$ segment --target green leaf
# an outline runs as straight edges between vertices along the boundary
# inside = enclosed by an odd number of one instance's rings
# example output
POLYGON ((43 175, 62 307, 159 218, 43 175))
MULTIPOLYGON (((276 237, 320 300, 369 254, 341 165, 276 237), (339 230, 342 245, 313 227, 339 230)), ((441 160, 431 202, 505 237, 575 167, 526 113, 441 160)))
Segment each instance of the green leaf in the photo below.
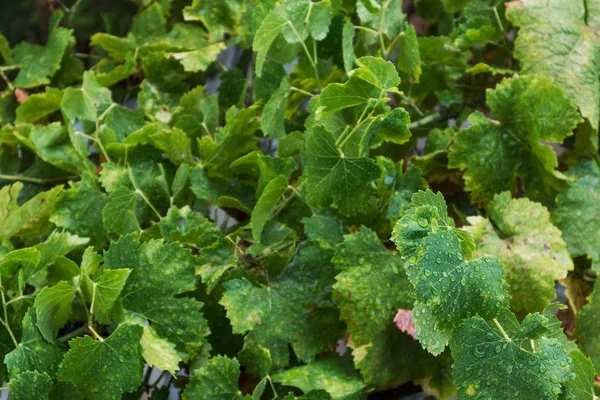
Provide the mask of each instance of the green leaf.
POLYGON ((365 209, 371 198, 372 187, 371 183, 378 179, 381 170, 372 159, 365 157, 348 157, 336 146, 333 134, 321 125, 316 125, 306 133, 306 146, 307 202, 312 206, 319 208, 335 204, 343 215, 351 215, 356 214, 365 209))
POLYGON ((478 317, 470 318, 457 328, 450 342, 454 362, 453 371, 460 398, 495 398, 499 396, 503 398, 536 399, 546 398, 551 399, 558 398, 567 383, 574 378, 574 370, 571 359, 564 347, 557 339, 546 337, 548 319, 538 314, 529 314, 520 325, 514 315, 505 309, 496 322, 487 321, 478 317))
POLYGON ((43 46, 33 44, 26 42, 22 42, 15 46, 11 53, 10 65, 14 65, 19 67, 19 72, 13 83, 16 87, 23 88, 29 88, 49 84, 51 79, 60 68, 61 61, 68 47, 73 45, 74 41, 70 30, 64 28, 52 27, 47 43, 43 46))
POLYGON ((323 390, 329 393, 333 399, 348 399, 357 398, 360 394, 365 385, 360 377, 353 367, 352 362, 348 363, 348 359, 333 356, 333 357, 324 358, 310 364, 299 366, 277 373, 272 376, 273 381, 278 382, 284 385, 298 387, 305 393, 315 390, 323 390))
POLYGON ((402 261, 400 255, 385 248, 375 233, 366 227, 362 227, 360 232, 345 236, 344 242, 335 247, 335 255, 331 261, 343 271, 337 276, 334 288, 334 298, 339 304, 342 319, 346 322, 355 347, 371 342, 376 336, 385 330, 399 309, 412 309, 413 299, 405 295, 410 291, 410 284, 402 269, 402 261))
POLYGON ((224 43, 213 43, 215 44, 210 44, 195 50, 184 52, 169 53, 169 56, 179 61, 186 72, 192 72, 205 71, 217 58, 217 57, 226 47, 224 43))
POLYGON ((515 194, 517 186, 517 177, 522 180, 529 197, 535 200, 551 195, 565 186, 564 179, 555 169, 558 165, 556 157, 551 147, 539 141, 561 143, 581 120, 572 101, 564 95, 562 90, 552 84, 551 79, 532 76, 524 76, 505 80, 493 90, 487 93, 487 102, 497 121, 491 120, 479 113, 472 114, 469 118, 472 127, 459 131, 453 144, 450 149, 449 166, 465 170, 466 189, 471 192, 473 201, 478 202, 489 202, 494 194, 507 190, 515 194))
POLYGON ((14 400, 28 400, 33 399, 48 400, 53 386, 52 378, 48 374, 35 371, 29 371, 22 373, 9 381, 8 385, 10 392, 10 398, 14 400))
POLYGON ((238 381, 240 373, 240 366, 238 362, 235 358, 231 359, 225 356, 215 356, 209 360, 208 364, 197 369, 193 373, 189 384, 183 394, 183 400, 206 400, 218 398, 225 398, 233 400, 249 400, 253 398, 247 395, 243 395, 238 386, 238 381))
POLYGON ((366 155, 369 153, 370 149, 380 146, 384 141, 399 144, 404 144, 411 138, 411 132, 409 131, 410 117, 407 111, 402 108, 397 108, 385 114, 380 115, 375 118, 368 127, 367 132, 361 139, 361 154, 366 155))
POLYGON ((566 278, 568 271, 573 269, 573 264, 559 230, 550 221, 550 214, 544 206, 526 199, 512 199, 508 191, 495 196, 487 209, 490 220, 480 217, 468 217, 470 225, 465 228, 473 234, 478 245, 475 255, 491 254, 498 257, 504 266, 507 280, 510 286, 511 308, 516 311, 529 312, 541 311, 556 297, 554 281, 566 278))
POLYGON ((458 237, 452 232, 438 232, 431 234, 424 239, 420 246, 422 254, 417 262, 418 274, 416 279, 415 292, 417 301, 428 306, 431 310, 432 315, 438 322, 441 329, 452 329, 458 326, 462 320, 477 315, 490 319, 495 317, 508 302, 509 297, 506 293, 508 286, 504 279, 504 269, 496 257, 485 256, 472 261, 466 261, 461 251, 458 237))
POLYGON ((61 100, 60 106, 63 113, 67 120, 73 122, 77 120, 82 121, 87 121, 95 123, 98 116, 102 114, 112 103, 112 98, 110 90, 101 87, 97 82, 94 76, 90 71, 83 74, 83 83, 80 89, 69 88, 65 90, 61 100))
POLYGON ((57 203, 56 208, 50 219, 51 222, 71 233, 81 237, 86 237, 90 238, 90 244, 101 248, 106 242, 106 235, 102 221, 102 211, 108 201, 107 196, 100 191, 95 185, 75 184, 71 188, 64 191, 57 203))
POLYGON ((136 202, 140 197, 136 192, 126 187, 119 187, 108 196, 109 203, 104 206, 102 213, 102 217, 103 225, 107 233, 114 233, 118 235, 141 231, 137 216, 136 202))
POLYGON ((328 249, 332 249, 337 245, 343 242, 345 229, 343 221, 336 218, 324 215, 314 214, 310 218, 304 217, 302 221, 304 225, 304 229, 307 236, 311 240, 317 241, 321 247, 328 249))
POLYGON ((600 253, 596 244, 600 242, 600 169, 593 161, 584 161, 569 170, 566 175, 574 180, 569 181, 569 187, 556 197, 557 208, 553 211, 553 221, 562 233, 563 238, 567 244, 570 254, 575 257, 585 255, 592 260, 592 268, 600 271, 600 253))
POLYGON ((123 307, 138 314, 151 322, 159 336, 176 344, 179 351, 190 356, 196 355, 206 344, 205 337, 208 333, 207 324, 201 312, 202 303, 190 298, 176 296, 194 288, 196 284, 194 262, 189 250, 184 249, 179 243, 165 243, 161 240, 153 240, 143 243, 138 242, 135 233, 122 237, 116 242, 112 242, 104 256, 105 268, 109 270, 117 270, 124 265, 132 270, 121 293, 123 307))
POLYGON ((267 102, 264 107, 263 117, 261 121, 261 126, 264 135, 273 138, 280 138, 285 136, 284 115, 287 101, 290 90, 290 86, 287 77, 282 77, 280 86, 272 95, 267 102))
POLYGON ((446 349, 453 332, 448 330, 444 331, 440 329, 438 320, 432 315, 432 309, 427 307, 427 304, 419 303, 414 306, 412 313, 412 320, 415 326, 415 336, 423 347, 426 350, 435 356, 439 355, 446 349))
POLYGON ((200 21, 208 30, 211 35, 216 38, 222 37, 224 32, 232 32, 236 30, 241 13, 240 6, 244 3, 237 0, 228 0, 224 1, 216 0, 193 0, 191 5, 187 6, 183 9, 183 16, 186 21, 200 21))
POLYGON ((399 49, 399 54, 397 60, 397 65, 399 69, 403 71, 413 80, 418 84, 422 72, 421 63, 422 63, 419 51, 419 46, 415 29, 413 25, 408 25, 405 31, 400 34, 398 38, 399 49))
POLYGON ((115 320, 114 316, 117 311, 115 308, 120 307, 119 296, 130 274, 131 270, 126 268, 118 269, 105 270, 98 276, 92 279, 82 267, 82 279, 84 283, 84 292, 90 305, 90 311, 95 319, 104 324, 109 324, 115 320))
POLYGON ((59 123, 54 123, 44 126, 32 126, 27 139, 24 139, 24 144, 36 153, 42 159, 63 170, 75 173, 80 173, 85 170, 91 170, 89 161, 83 160, 81 155, 74 146, 67 129, 59 123))
POLYGON ((252 49, 257 52, 256 59, 256 75, 260 78, 262 75, 263 65, 268 51, 278 35, 282 32, 283 29, 288 23, 286 12, 284 6, 280 4, 277 4, 262 22, 254 37, 252 45, 252 49))
POLYGON ((364 381, 376 387, 397 386, 409 381, 432 376, 439 368, 439 362, 431 355, 421 348, 421 345, 410 336, 401 332, 390 319, 387 329, 376 337, 369 343, 353 348, 352 353, 355 365, 360 371, 364 381))
POLYGON ((577 349, 570 352, 569 354, 573 362, 575 373, 575 379, 574 379, 566 384, 566 388, 572 392, 576 400, 593 400, 595 397, 594 383, 596 374, 595 373, 594 367, 590 359, 585 356, 581 351, 577 349))
MULTIPOLYGON (((557 85, 563 89, 567 97, 574 100, 583 116, 589 121, 596 132, 600 115, 600 100, 598 72, 600 68, 600 60, 597 56, 598 49, 596 33, 598 27, 590 23, 591 18, 596 18, 598 10, 591 9, 589 18, 586 2, 572 2, 527 0, 519 2, 510 2, 507 7, 506 16, 514 25, 520 28, 515 45, 515 57, 519 60, 523 74, 534 73, 554 79, 557 85), (542 37, 546 39, 541 43, 538 39, 542 37)), ((593 146, 597 149, 597 138, 593 146)))
POLYGON ((16 122, 21 123, 33 123, 59 110, 63 95, 63 91, 47 87, 45 92, 31 95, 23 102, 19 106, 16 111, 16 122))
POLYGON ((330 0, 323 0, 315 3, 310 0, 284 0, 283 3, 277 3, 263 20, 254 37, 252 47, 258 53, 256 59, 256 72, 259 78, 262 74, 262 68, 268 51, 278 35, 282 34, 284 39, 288 43, 304 43, 310 35, 314 40, 323 40, 327 35, 332 15, 330 0))
POLYGON ((335 83, 329 84, 323 91, 319 97, 320 104, 324 107, 321 112, 325 115, 350 107, 362 105, 368 106, 376 103, 389 91, 395 90, 400 82, 395 66, 390 62, 377 57, 362 57, 355 61, 360 67, 349 72, 350 79, 343 84, 335 83))
POLYGON ((57 186, 46 192, 41 192, 23 204, 19 205, 17 199, 23 187, 22 183, 18 182, 10 186, 4 186, 0 191, 0 218, 3 222, 0 228, 0 239, 8 239, 14 236, 29 237, 35 237, 47 232, 52 227, 48 220, 54 210, 59 195, 62 190, 62 186, 57 186))
POLYGON ((66 353, 57 374, 58 380, 73 383, 87 399, 100 400, 119 399, 125 393, 132 392, 137 389, 142 379, 143 365, 139 343, 143 333, 142 327, 122 322, 109 337, 101 341, 95 340, 89 336, 69 340, 70 350, 66 353))
POLYGON ((579 346, 585 355, 589 357, 593 363, 594 367, 596 371, 600 370, 600 343, 597 338, 600 327, 600 322, 597 317, 600 302, 598 300, 598 291, 595 286, 592 294, 589 298, 587 303, 578 313, 575 325, 575 335, 579 346))
POLYGON ((173 376, 179 368, 179 362, 182 361, 178 353, 174 344, 158 336, 156 332, 148 323, 148 321, 134 313, 126 313, 125 322, 138 325, 143 327, 143 333, 140 342, 142 350, 142 355, 146 363, 151 367, 155 367, 161 370, 170 372, 173 376))
POLYGON ((25 315, 23 319, 23 331, 21 341, 17 347, 5 356, 4 361, 12 378, 16 377, 27 371, 35 371, 53 376, 56 372, 63 357, 63 351, 54 341, 48 342, 44 339, 36 326, 36 310, 30 308, 25 315))
POLYGON ((344 70, 348 73, 354 68, 356 58, 353 47, 354 31, 355 30, 354 25, 351 20, 346 20, 343 27, 342 34, 342 50, 344 70))
POLYGON ((234 333, 245 334, 245 346, 250 353, 259 345, 270 351, 274 369, 286 366, 289 362, 289 354, 288 347, 290 343, 298 359, 304 362, 312 362, 316 354, 326 349, 338 339, 342 329, 339 322, 339 315, 330 298, 334 275, 329 260, 332 254, 321 249, 317 245, 309 243, 303 246, 294 260, 289 272, 270 278, 270 287, 257 287, 245 278, 232 280, 224 283, 225 291, 220 302, 227 311, 227 316, 231 322, 234 333), (298 279, 313 282, 309 290, 297 284, 298 279))
POLYGON ((62 281, 54 286, 43 288, 36 297, 34 303, 37 319, 37 325, 43 337, 49 342, 53 342, 59 329, 63 327, 70 317, 72 309, 72 303, 76 290, 72 283, 66 281, 62 281))
POLYGON ((252 236, 255 242, 260 242, 261 236, 264 228, 274 211, 277 203, 282 196, 286 192, 288 185, 287 177, 280 175, 267 184, 252 212, 251 221, 252 236))

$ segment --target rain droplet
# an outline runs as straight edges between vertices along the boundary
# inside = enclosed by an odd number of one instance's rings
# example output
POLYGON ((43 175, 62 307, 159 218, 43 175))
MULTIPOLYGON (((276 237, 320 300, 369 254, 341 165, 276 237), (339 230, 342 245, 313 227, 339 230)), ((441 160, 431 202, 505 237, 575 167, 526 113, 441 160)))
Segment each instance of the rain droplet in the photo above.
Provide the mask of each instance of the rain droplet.
POLYGON ((423 217, 419 217, 417 221, 420 226, 424 228, 426 228, 427 227, 429 223, 427 219, 423 217))

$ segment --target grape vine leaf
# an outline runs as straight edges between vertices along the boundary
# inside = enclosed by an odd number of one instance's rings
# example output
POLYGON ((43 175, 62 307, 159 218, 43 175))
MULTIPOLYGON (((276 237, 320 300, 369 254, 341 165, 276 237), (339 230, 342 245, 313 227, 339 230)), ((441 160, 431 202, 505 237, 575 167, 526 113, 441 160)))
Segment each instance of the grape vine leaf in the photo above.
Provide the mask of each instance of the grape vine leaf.
POLYGON ((440 355, 446 348, 452 335, 452 331, 440 329, 438 320, 432 315, 432 309, 427 307, 426 304, 419 303, 414 306, 412 313, 412 317, 415 327, 415 335, 422 347, 435 356, 440 355))
POLYGON ((51 225, 49 219, 54 209, 60 193, 62 190, 62 186, 56 186, 46 192, 42 192, 20 205, 16 202, 23 187, 23 183, 18 182, 14 184, 5 186, 0 190, 0 218, 3 222, 0 228, 0 239, 8 239, 14 236, 29 237, 34 237, 46 232, 50 229, 51 225))
POLYGON ((59 110, 61 101, 64 92, 47 86, 45 92, 30 95, 25 101, 20 104, 16 111, 16 123, 32 123, 59 110))
POLYGON ((580 350, 577 349, 570 352, 569 354, 573 362, 575 373, 575 379, 574 379, 566 384, 566 388, 572 392, 576 400, 594 400, 595 398, 594 382, 596 374, 593 364, 590 359, 585 356, 580 350))
POLYGON ((19 72, 13 83, 15 87, 22 88, 29 88, 49 84, 51 79, 61 67, 61 61, 68 48, 73 45, 74 39, 71 34, 71 30, 51 25, 48 40, 44 46, 37 45, 26 42, 21 42, 12 50, 10 59, 8 65, 19 67, 19 72))
POLYGON ((363 226, 359 232, 344 236, 344 242, 335 247, 335 254, 331 262, 343 271, 335 277, 337 282, 334 286, 334 300, 338 302, 342 318, 346 323, 354 345, 358 346, 369 343, 380 333, 384 332, 399 308, 408 309, 412 308, 413 299, 404 294, 410 292, 410 284, 403 271, 401 258, 398 253, 388 250, 373 231, 363 226))
POLYGON ((309 205, 319 208, 335 203, 342 214, 351 215, 359 213, 370 202, 372 189, 371 183, 377 180, 380 174, 380 169, 374 161, 367 157, 348 157, 336 146, 333 134, 322 125, 315 125, 306 134, 306 159, 307 167, 306 171, 307 177, 306 199, 309 205))
POLYGON ((262 69, 267 53, 280 33, 287 43, 304 43, 309 36, 316 40, 321 40, 325 38, 328 32, 332 16, 332 6, 330 0, 323 0, 315 3, 310 0, 285 0, 281 3, 277 3, 262 21, 253 39, 252 48, 258 53, 256 59, 256 73, 260 77, 262 73, 262 69))
POLYGON ((368 106, 376 104, 388 91, 395 91, 400 83, 400 79, 394 65, 390 62, 378 57, 366 56, 355 60, 359 67, 349 72, 350 79, 346 82, 342 84, 336 83, 331 83, 324 89, 319 97, 319 101, 322 108, 319 112, 325 115, 330 114, 351 107, 362 105, 368 106))
POLYGON ((490 319, 495 317, 508 303, 509 297, 506 292, 508 287, 504 278, 504 269, 496 257, 484 256, 474 260, 466 261, 461 251, 459 239, 454 232, 440 232, 432 233, 422 241, 419 250, 421 254, 417 262, 418 273, 415 286, 415 293, 418 303, 426 304, 441 329, 452 329, 458 326, 462 320, 477 315, 490 319))
POLYGON ((144 330, 140 341, 141 349, 141 353, 146 363, 151 367, 155 367, 161 370, 170 372, 173 376, 179 368, 178 366, 181 359, 174 344, 158 336, 154 328, 149 325, 147 320, 140 316, 129 311, 125 316, 124 322, 141 326, 144 330))
POLYGON ((85 237, 90 238, 90 244, 98 248, 103 246, 107 241, 105 230, 102 221, 102 211, 108 201, 106 195, 99 190, 96 183, 87 183, 82 182, 71 184, 72 187, 64 191, 60 197, 56 205, 56 209, 49 220, 58 226, 63 228, 67 231, 80 237, 85 237))
POLYGON ((554 281, 566 278, 568 271, 573 270, 573 264, 559 230, 550 221, 550 214, 544 206, 526 199, 511 199, 510 193, 504 192, 495 196, 488 207, 489 220, 482 217, 467 217, 471 225, 464 228, 472 233, 477 243, 476 256, 490 254, 498 257, 504 266, 511 296, 511 308, 517 312, 531 312, 540 311, 556 297, 554 281))
POLYGON ((562 343, 555 338, 547 337, 549 319, 539 314, 528 314, 520 325, 514 314, 507 310, 503 311, 494 322, 475 317, 465 320, 455 331, 450 342, 450 346, 454 361, 453 372, 458 389, 458 397, 467 399, 476 397, 493 398, 500 396, 504 398, 535 399, 545 398, 550 399, 558 398, 565 389, 565 385, 575 378, 573 362, 562 343))
POLYGON ((316 354, 324 350, 339 338, 344 326, 339 322, 339 314, 331 299, 331 288, 334 278, 333 268, 330 263, 331 252, 320 248, 315 242, 303 245, 287 271, 274 278, 270 277, 270 286, 266 287, 255 286, 245 278, 232 280, 224 283, 225 290, 220 303, 227 311, 227 316, 231 322, 234 333, 245 334, 245 342, 248 349, 259 345, 270 351, 273 369, 287 366, 289 362, 288 344, 290 344, 298 359, 304 362, 311 362, 316 354), (297 285, 297 279, 313 282, 308 290, 297 285))
POLYGON ((592 266, 594 270, 600 271, 600 252, 596 246, 600 241, 600 169, 593 161, 582 161, 581 163, 570 168, 566 175, 574 180, 569 181, 569 187, 556 197, 557 208, 553 211, 553 221, 562 233, 563 238, 567 244, 571 255, 575 257, 585 255, 592 261, 592 266))
POLYGON ((600 342, 598 339, 598 333, 600 330, 600 321, 597 317, 600 301, 597 299, 600 297, 598 294, 599 290, 594 287, 594 289, 588 300, 588 302, 578 313, 575 325, 575 337, 577 338, 579 346, 585 355, 589 356, 597 372, 600 370, 600 342))
POLYGON ((555 169, 558 165, 555 153, 549 145, 541 144, 540 141, 560 143, 571 134, 580 119, 574 104, 549 78, 533 76, 522 76, 504 80, 493 90, 487 91, 487 102, 492 113, 498 120, 492 120, 477 112, 469 116, 470 128, 459 131, 454 142, 450 148, 449 167, 466 170, 464 175, 467 190, 471 192, 473 201, 483 203, 489 202, 494 194, 507 190, 515 194, 517 186, 517 178, 522 179, 529 198, 539 200, 565 187, 565 178, 555 169))
POLYGON ((290 89, 288 78, 284 76, 281 80, 279 88, 273 93, 264 106, 263 116, 261 122, 261 127, 264 135, 273 138, 281 138, 285 135, 284 114, 290 89))
POLYGON ((193 371, 190 382, 183 394, 183 400, 210 400, 216 398, 225 398, 233 400, 252 400, 252 397, 248 395, 243 395, 238 386, 238 381, 240 374, 240 365, 237 359, 224 356, 215 356, 209 360, 207 364, 193 371))
POLYGON ((411 79, 417 83, 419 82, 422 71, 422 67, 421 66, 422 62, 419 51, 419 46, 416 32, 414 26, 409 24, 404 32, 400 33, 398 40, 400 50, 397 60, 397 64, 398 68, 406 73, 411 79))
MULTIPOLYGON (((592 22, 600 15, 597 9, 588 6, 589 1, 577 1, 563 2, 559 0, 546 1, 542 0, 526 0, 507 3, 506 17, 515 25, 520 28, 515 44, 515 57, 520 61, 521 69, 526 74, 533 73, 553 78, 558 86, 564 89, 566 96, 575 101, 582 114, 589 122, 594 130, 597 131, 600 117, 600 99, 599 84, 600 59, 598 55, 597 32, 599 27, 592 22), (540 44, 540 38, 545 40, 540 44)), ((589 141, 597 149, 597 139, 589 141)))
POLYGON ((59 329, 63 327, 70 317, 72 309, 72 302, 76 292, 76 288, 69 281, 62 281, 51 287, 45 287, 36 296, 34 303, 37 319, 36 323, 42 336, 49 342, 53 342, 59 329))
POLYGON ((309 239, 318 242, 321 247, 328 249, 332 249, 337 245, 343 242, 344 240, 345 225, 343 220, 331 216, 316 214, 316 213, 309 217, 304 217, 302 221, 304 225, 304 230, 309 239))
POLYGON ((98 321, 104 324, 109 324, 115 320, 115 315, 118 311, 120 306, 119 297, 124 286, 132 270, 126 268, 118 269, 108 269, 99 274, 95 274, 93 278, 89 275, 87 270, 82 265, 81 272, 81 279, 83 290, 86 299, 90 304, 90 310, 94 318, 98 321))
POLYGON ((109 337, 101 341, 95 340, 89 336, 69 340, 70 349, 66 354, 60 365, 57 375, 59 380, 73 383, 85 397, 91 400, 113 400, 121 398, 123 393, 132 392, 137 389, 142 378, 143 368, 143 360, 141 356, 139 342, 142 336, 143 330, 140 326, 125 323, 121 323, 109 337))
POLYGON ((407 334, 401 332, 390 318, 387 328, 369 343, 354 347, 352 351, 355 365, 360 371, 365 382, 377 387, 390 386, 397 386, 412 380, 430 377, 440 369, 440 363, 433 356, 422 349, 420 344, 407 334))
POLYGON ((35 371, 53 376, 56 372, 63 357, 63 350, 54 342, 47 342, 42 336, 36 325, 36 311, 31 307, 25 315, 23 319, 23 329, 21 342, 16 348, 5 356, 4 361, 12 378, 16 377, 20 374, 27 371, 35 371))
POLYGON ((259 199, 252 212, 251 219, 252 236, 255 242, 260 242, 262 233, 266 225, 274 211, 277 203, 287 189, 288 185, 288 179, 283 175, 279 175, 268 183, 264 189, 259 199))
POLYGON ((122 237, 117 242, 113 241, 104 255, 104 265, 107 270, 116 270, 125 265, 131 270, 121 294, 123 307, 127 310, 134 312, 151 322, 159 336, 176 344, 179 351, 190 356, 197 355, 206 344, 205 337, 208 333, 207 323, 201 311, 203 304, 191 298, 176 296, 194 288, 196 284, 194 261, 189 250, 185 249, 178 243, 167 243, 154 239, 142 244, 134 233, 122 237))
POLYGON ((53 387, 52 379, 48 374, 35 371, 26 371, 11 379, 8 384, 11 400, 29 400, 33 399, 40 400, 48 400, 53 387))
POLYGON ((287 386, 293 386, 301 389, 304 393, 308 393, 314 390, 323 390, 329 393, 333 399, 347 400, 359 397, 365 385, 360 377, 353 367, 352 361, 342 357, 331 356, 326 358, 320 359, 311 364, 303 365, 279 372, 271 376, 272 380, 287 386))

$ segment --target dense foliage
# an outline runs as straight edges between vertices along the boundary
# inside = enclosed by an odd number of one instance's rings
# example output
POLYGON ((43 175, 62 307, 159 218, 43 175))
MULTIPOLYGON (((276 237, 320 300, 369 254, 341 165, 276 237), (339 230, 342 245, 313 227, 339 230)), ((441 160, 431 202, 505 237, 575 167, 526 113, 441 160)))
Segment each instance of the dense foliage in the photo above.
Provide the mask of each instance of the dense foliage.
POLYGON ((339 399, 396 398, 422 390, 444 399, 595 399, 594 378, 600 367, 600 293, 593 284, 600 267, 600 156, 597 151, 600 116, 600 0, 415 0, 162 0, 108 1, 26 0, 3 6, 0 19, 0 321, 0 376, 13 399, 168 399, 339 399))

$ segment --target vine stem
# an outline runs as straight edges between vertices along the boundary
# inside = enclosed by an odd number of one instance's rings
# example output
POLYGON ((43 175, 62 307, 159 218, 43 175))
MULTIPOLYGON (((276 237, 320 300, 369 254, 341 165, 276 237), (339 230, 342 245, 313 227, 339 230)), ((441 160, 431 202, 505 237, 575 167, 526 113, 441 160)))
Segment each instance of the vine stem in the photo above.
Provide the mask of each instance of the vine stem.
POLYGON ((0 281, 0 293, 1 297, 4 316, 4 319, 0 319, 0 321, 2 324, 6 329, 10 335, 11 338, 15 346, 16 347, 20 346, 19 345, 12 331, 8 322, 7 304, 6 302, 4 290, 1 280, 0 281))
POLYGON ((78 176, 72 176, 53 178, 36 178, 19 175, 12 175, 0 174, 0 179, 5 180, 21 181, 26 182, 41 184, 53 183, 56 182, 79 178, 78 176))
POLYGON ((435 113, 427 116, 411 123, 409 126, 410 130, 419 128, 421 127, 437 121, 441 119, 442 115, 439 113, 435 113))
POLYGON ((312 97, 313 95, 313 94, 309 92, 299 88, 292 86, 291 85, 290 90, 295 91, 299 93, 304 94, 304 95, 312 97))
POLYGON ((84 333, 88 330, 88 325, 87 323, 82 326, 58 338, 57 340, 64 343, 77 336, 84 333))
POLYGON ((387 0, 382 6, 380 17, 378 33, 381 49, 382 54, 384 59, 388 58, 387 57, 387 51, 385 45, 383 34, 384 23, 385 21, 385 16, 387 8, 391 0, 387 0))
POLYGON ((495 317, 493 320, 493 321, 496 326, 499 330, 504 338, 505 339, 510 343, 512 340, 507 334, 499 322, 495 317))

